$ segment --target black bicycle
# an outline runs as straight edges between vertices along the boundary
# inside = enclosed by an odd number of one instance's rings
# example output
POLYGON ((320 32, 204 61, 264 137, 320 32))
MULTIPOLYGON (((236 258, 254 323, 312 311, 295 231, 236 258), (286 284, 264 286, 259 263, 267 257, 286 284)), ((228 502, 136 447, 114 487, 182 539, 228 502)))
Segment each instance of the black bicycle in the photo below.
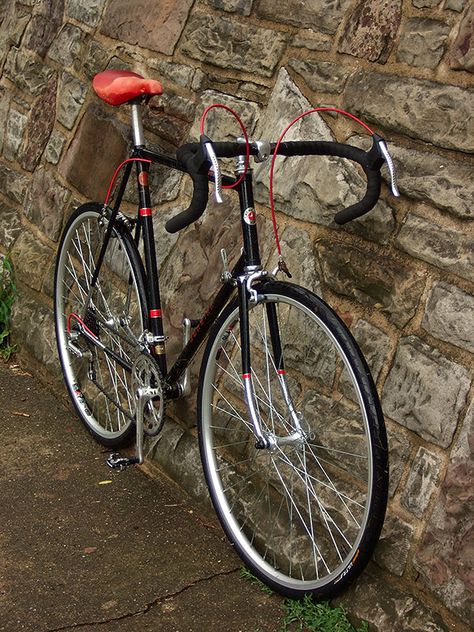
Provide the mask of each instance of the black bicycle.
MULTIPOLYGON (((110 189, 106 203, 88 203, 79 207, 69 219, 60 242, 55 275, 55 316, 58 350, 65 382, 79 416, 97 441, 114 449, 136 440, 136 457, 111 456, 108 464, 116 468, 143 461, 143 435, 157 435, 164 424, 166 403, 190 392, 188 364, 207 337, 198 386, 198 435, 203 466, 212 501, 226 534, 249 569, 274 590, 296 598, 308 593, 326 599, 343 590, 365 567, 380 535, 386 507, 388 475, 386 434, 379 399, 365 359, 343 321, 322 299, 296 284, 276 279, 282 265, 270 272, 261 268, 249 156, 273 155, 276 145, 256 142, 211 142, 207 137, 179 148, 176 158, 146 149, 139 110, 143 102, 161 91, 161 85, 130 72, 106 71, 93 79, 97 94, 112 105, 131 104, 133 139, 132 153, 116 172, 122 174, 112 205, 110 189), (207 207, 209 182, 235 186, 239 196, 243 243, 242 254, 231 270, 224 266, 221 288, 201 320, 184 319, 185 344, 176 362, 168 369, 157 269, 148 172, 153 162, 190 174, 194 185, 191 206, 165 223, 167 232, 175 233, 198 219, 207 207), (131 171, 135 169, 139 198, 137 215, 132 218, 119 210, 131 171), (221 176, 217 157, 236 157, 236 176, 221 176)), ((361 165, 369 184, 361 202, 336 214, 335 221, 342 224, 371 210, 380 195, 380 166, 390 159, 383 139, 375 135, 370 152, 335 142, 278 142, 279 155, 329 155, 349 159, 361 165)))

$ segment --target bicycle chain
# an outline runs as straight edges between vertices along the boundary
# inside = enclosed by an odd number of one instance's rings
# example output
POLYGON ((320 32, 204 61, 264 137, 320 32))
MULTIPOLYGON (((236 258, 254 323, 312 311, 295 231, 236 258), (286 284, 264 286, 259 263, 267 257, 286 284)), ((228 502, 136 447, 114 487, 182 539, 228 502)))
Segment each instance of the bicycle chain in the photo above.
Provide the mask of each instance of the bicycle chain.
MULTIPOLYGON (((144 417, 144 433, 150 436, 156 436, 162 429, 164 422, 165 398, 163 395, 163 381, 161 376, 161 372, 156 362, 149 353, 138 349, 133 356, 131 383, 131 389, 134 403, 138 402, 137 392, 139 388, 145 388, 160 389, 161 393, 158 407, 154 405, 154 398, 145 404, 144 417)), ((96 378, 96 372, 90 368, 89 373, 89 378, 100 392, 128 419, 135 422, 136 418, 136 406, 134 410, 127 410, 100 384, 96 378)), ((92 357, 90 362, 93 364, 92 357)))
POLYGON ((94 377, 90 377, 91 382, 95 385, 98 390, 113 404, 123 415, 133 422, 135 421, 135 417, 118 402, 112 397, 94 377))

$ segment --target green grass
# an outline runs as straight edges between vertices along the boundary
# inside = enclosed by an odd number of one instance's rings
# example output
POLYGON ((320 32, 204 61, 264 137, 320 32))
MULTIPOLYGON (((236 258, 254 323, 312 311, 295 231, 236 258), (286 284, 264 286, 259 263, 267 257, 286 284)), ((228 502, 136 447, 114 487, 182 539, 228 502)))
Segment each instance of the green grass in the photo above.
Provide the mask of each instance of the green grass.
MULTIPOLYGON (((284 599, 282 606, 283 612, 282 626, 279 632, 368 632, 368 623, 364 621, 358 628, 354 627, 347 617, 346 611, 341 607, 332 606, 328 601, 316 602, 308 595, 302 600, 296 600, 288 598, 284 599)), ((270 595, 274 592, 245 568, 241 568, 240 576, 249 581, 265 593, 270 595)))
POLYGON ((310 596, 306 596, 302 601, 290 599, 285 599, 283 606, 285 614, 282 631, 315 632, 368 632, 368 623, 363 621, 359 628, 354 627, 347 617, 345 610, 341 607, 334 607, 328 602, 315 602, 310 596))
POLYGON ((16 350, 16 345, 10 345, 11 321, 11 312, 12 306, 17 295, 17 289, 15 283, 12 263, 9 254, 3 257, 0 266, 0 356, 7 361, 16 350))
POLYGON ((269 595, 273 595, 273 591, 265 584, 259 579, 252 574, 245 566, 240 569, 240 576, 253 584, 257 587, 263 592, 269 595))

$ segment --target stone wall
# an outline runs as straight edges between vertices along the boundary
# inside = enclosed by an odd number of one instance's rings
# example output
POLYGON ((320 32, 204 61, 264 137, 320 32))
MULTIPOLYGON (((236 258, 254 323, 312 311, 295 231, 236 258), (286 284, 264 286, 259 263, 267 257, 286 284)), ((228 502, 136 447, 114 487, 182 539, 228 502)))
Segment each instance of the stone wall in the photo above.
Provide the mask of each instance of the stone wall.
MULTIPOLYGON (((314 105, 339 105, 363 117, 389 140, 399 172, 402 197, 394 200, 386 187, 375 212, 341 229, 332 222, 335 210, 354 201, 361 188, 360 176, 343 164, 320 160, 278 160, 276 202, 286 259, 296 281, 310 286, 332 303, 346 319, 368 357, 382 398, 390 440, 391 478, 389 513, 374 565, 345 599, 352 611, 367 618, 377 630, 466 630, 473 615, 473 495, 474 213, 474 76, 474 6, 467 0, 166 0, 0 0, 0 252, 12 252, 20 291, 14 315, 15 337, 26 353, 56 377, 58 372, 52 321, 52 269, 61 227, 73 207, 91 197, 103 199, 111 171, 128 147, 127 112, 101 104, 90 89, 91 77, 105 68, 129 68, 162 81, 166 94, 152 102, 144 120, 150 144, 171 151, 198 129, 195 122, 206 105, 218 101, 237 108, 252 135, 274 139, 294 116, 314 105)), ((176 236, 159 236, 157 248, 164 283, 169 331, 179 330, 182 314, 192 303, 195 317, 218 285, 219 247, 235 257, 235 201, 229 196, 224 208, 212 206, 201 223, 176 236)), ((170 409, 170 419, 154 452, 156 458, 190 493, 204 494, 195 438, 193 398, 170 409)), ((159 168, 156 178, 156 226, 186 205, 189 184, 179 175, 159 168)), ((355 144, 367 144, 359 129, 336 117, 310 117, 296 125, 292 137, 350 139, 355 144)), ((265 256, 275 261, 268 211, 268 165, 257 168, 257 208, 261 222, 265 256)), ((209 117, 209 134, 221 138, 236 131, 227 117, 209 117)))

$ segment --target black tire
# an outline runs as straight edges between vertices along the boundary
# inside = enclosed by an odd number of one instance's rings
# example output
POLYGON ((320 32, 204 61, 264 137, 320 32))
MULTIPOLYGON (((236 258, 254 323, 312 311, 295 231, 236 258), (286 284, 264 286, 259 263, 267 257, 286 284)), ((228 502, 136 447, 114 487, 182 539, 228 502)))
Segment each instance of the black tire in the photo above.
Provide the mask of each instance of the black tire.
POLYGON ((376 390, 365 360, 349 331, 332 309, 319 298, 301 287, 287 283, 269 282, 258 288, 259 300, 249 311, 252 367, 251 382, 260 423, 273 442, 272 449, 258 449, 245 400, 241 367, 238 307, 236 300, 223 311, 210 335, 201 366, 198 399, 198 426, 201 457, 213 504, 226 534, 248 568, 273 590, 296 599, 310 593, 320 599, 332 597, 342 591, 365 567, 378 540, 385 515, 388 483, 387 443, 382 412, 376 390), (275 348, 271 343, 268 323, 269 305, 275 305, 285 369, 275 359, 275 348))
POLYGON ((81 420, 96 440, 107 447, 116 448, 129 444, 135 433, 134 415, 135 397, 131 382, 131 371, 124 368, 111 354, 107 354, 78 332, 78 320, 69 314, 76 314, 107 348, 131 365, 134 356, 138 351, 138 338, 143 333, 147 307, 142 265, 134 242, 127 228, 120 221, 115 224, 96 286, 87 305, 86 300, 92 274, 108 221, 102 217, 100 204, 90 203, 81 206, 71 216, 64 230, 57 255, 54 286, 55 321, 57 345, 63 376, 70 396, 81 420), (78 357, 71 349, 71 342, 84 356, 78 357))

